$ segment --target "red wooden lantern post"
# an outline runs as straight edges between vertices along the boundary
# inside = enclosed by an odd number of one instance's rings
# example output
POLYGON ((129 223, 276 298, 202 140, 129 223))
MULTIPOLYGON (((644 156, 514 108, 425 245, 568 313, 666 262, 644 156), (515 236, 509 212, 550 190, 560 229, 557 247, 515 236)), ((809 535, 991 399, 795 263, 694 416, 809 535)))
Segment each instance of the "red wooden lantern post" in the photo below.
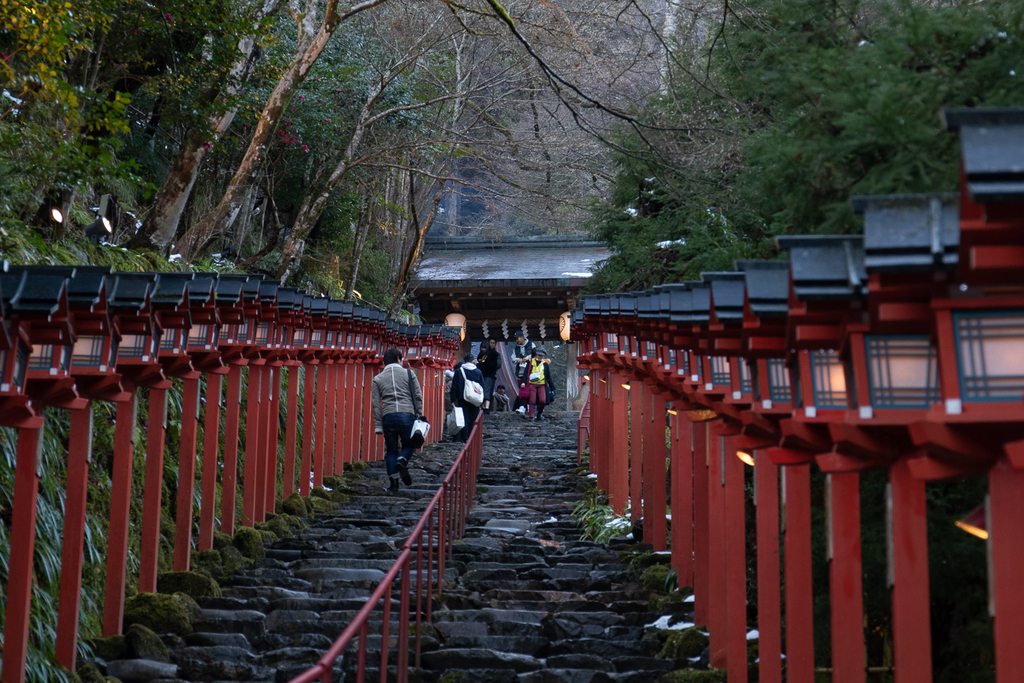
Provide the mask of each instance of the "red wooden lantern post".
POLYGON ((220 275, 219 285, 232 280, 241 286, 241 313, 236 315, 234 323, 222 326, 218 345, 221 351, 223 360, 228 366, 227 383, 225 397, 225 432, 224 465, 222 480, 221 532, 230 535, 234 534, 236 517, 240 415, 241 409, 241 369, 249 364, 251 358, 259 352, 253 343, 260 309, 260 279, 242 275, 220 275))
MULTIPOLYGON (((203 349, 191 344, 194 337, 199 342, 199 334, 190 335, 190 352, 198 366, 208 368, 203 454, 199 534, 197 547, 200 552, 212 548, 215 529, 216 484, 219 465, 220 407, 222 392, 221 376, 228 375, 228 397, 230 402, 234 388, 235 416, 235 458, 237 458, 237 435, 238 367, 233 363, 240 357, 234 346, 234 335, 239 325, 244 323, 244 312, 242 296, 244 277, 218 276, 216 283, 217 331, 213 336, 209 350, 203 343, 203 349), (216 350, 216 364, 207 364, 202 355, 216 350), (231 378, 231 372, 235 372, 235 382, 231 378)), ((230 440, 225 429, 225 469, 230 440)))
POLYGON ((246 457, 243 485, 243 524, 250 526, 265 519, 269 463, 271 456, 271 410, 275 380, 275 368, 271 365, 278 325, 277 282, 261 281, 260 286, 260 311, 254 338, 254 356, 250 359, 249 400, 256 404, 248 406, 245 453, 246 457))
POLYGON ((3 424, 17 428, 18 432, 4 628, 4 657, 2 675, 3 683, 20 683, 24 681, 27 656, 38 487, 41 454, 42 403, 36 403, 38 397, 53 393, 57 400, 66 401, 69 384, 70 345, 73 337, 66 292, 66 273, 29 276, 24 269, 8 269, 5 261, 0 276, 0 293, 3 303, 3 324, 5 328, 4 374, 0 388, 4 411, 0 416, 3 424))
MULTIPOLYGON (((119 401, 130 397, 122 390, 116 368, 117 344, 108 302, 115 280, 109 267, 77 267, 67 284, 69 305, 74 323, 76 338, 71 357, 71 372, 78 396, 90 400, 119 401)), ((82 407, 72 408, 69 442, 59 601, 55 653, 56 660, 71 672, 76 668, 87 497, 93 433, 91 402, 82 407)))
POLYGON ((298 433, 298 403, 300 370, 308 336, 308 323, 304 302, 306 298, 304 290, 296 290, 293 295, 287 323, 291 336, 288 347, 287 360, 283 363, 288 369, 286 419, 282 493, 282 499, 286 499, 296 491, 295 480, 297 467, 296 458, 296 448, 298 433))

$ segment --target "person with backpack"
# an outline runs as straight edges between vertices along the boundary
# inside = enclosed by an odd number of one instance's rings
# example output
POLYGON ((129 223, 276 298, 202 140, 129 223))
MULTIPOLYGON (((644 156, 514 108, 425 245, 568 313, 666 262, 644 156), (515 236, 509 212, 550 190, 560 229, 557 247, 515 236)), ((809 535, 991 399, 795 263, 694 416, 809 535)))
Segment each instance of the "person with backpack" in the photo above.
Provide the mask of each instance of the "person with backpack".
POLYGON ((422 391, 415 373, 403 367, 401 352, 396 349, 388 349, 383 356, 385 367, 373 379, 371 385, 371 402, 376 434, 383 434, 385 442, 385 463, 390 482, 387 491, 393 493, 399 491, 399 477, 406 486, 413 484, 407 468, 408 462, 415 451, 412 432, 413 424, 420 414, 422 404, 422 391))
POLYGON ((453 367, 454 375, 451 382, 450 395, 453 404, 456 410, 463 410, 464 425, 461 429, 457 438, 463 443, 467 442, 474 423, 479 413, 483 400, 483 375, 473 361, 473 353, 466 353, 462 361, 453 367))
POLYGON ((490 410, 497 374, 501 367, 501 355, 496 346, 497 343, 495 339, 490 339, 487 343, 483 345, 478 358, 479 368, 483 376, 484 399, 483 408, 484 414, 488 414, 490 410))
POLYGON ((528 365, 527 381, 529 388, 529 400, 528 417, 532 420, 540 420, 545 406, 548 402, 549 393, 553 398, 554 389, 546 351, 543 347, 537 346, 533 356, 528 365))

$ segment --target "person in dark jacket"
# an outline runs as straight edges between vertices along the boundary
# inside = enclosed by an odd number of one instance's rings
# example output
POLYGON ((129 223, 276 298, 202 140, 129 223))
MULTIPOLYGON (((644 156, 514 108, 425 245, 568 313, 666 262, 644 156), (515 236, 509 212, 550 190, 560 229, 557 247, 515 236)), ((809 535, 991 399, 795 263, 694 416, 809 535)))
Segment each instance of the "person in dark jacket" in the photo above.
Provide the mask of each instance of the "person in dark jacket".
MULTIPOLYGON (((528 366, 530 361, 533 356, 536 346, 533 342, 527 339, 524 332, 520 330, 516 334, 516 343, 511 349, 512 362, 516 363, 515 373, 518 383, 517 391, 527 383, 526 377, 528 373, 528 366)), ((514 411, 518 410, 521 406, 527 405, 529 399, 523 398, 519 398, 518 395, 512 409, 514 411)))
POLYGON ((478 367, 483 376, 484 402, 482 406, 483 412, 487 415, 490 411, 496 378, 498 372, 501 367, 501 356, 496 347, 497 343, 495 339, 491 339, 484 345, 478 358, 478 367))
POLYGON ((464 415, 465 423, 458 436, 458 440, 464 443, 467 442, 474 423, 480 411, 480 406, 474 405, 463 398, 464 394, 465 380, 475 381, 483 385, 483 375, 474 363, 472 353, 466 353, 463 358, 463 362, 456 364, 453 369, 454 373, 451 384, 450 394, 453 405, 457 408, 462 408, 464 415))

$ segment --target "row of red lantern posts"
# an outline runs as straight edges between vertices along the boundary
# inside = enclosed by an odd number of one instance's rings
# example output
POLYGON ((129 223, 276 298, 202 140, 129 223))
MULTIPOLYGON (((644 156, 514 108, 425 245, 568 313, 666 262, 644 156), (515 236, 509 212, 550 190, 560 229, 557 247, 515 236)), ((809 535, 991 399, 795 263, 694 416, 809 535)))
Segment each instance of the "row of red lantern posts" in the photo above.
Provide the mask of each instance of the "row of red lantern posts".
POLYGON ((173 379, 181 379, 183 389, 173 569, 188 570, 193 545, 201 551, 212 547, 215 526, 217 473, 221 472, 220 532, 234 534, 237 501, 242 368, 248 366, 241 525, 263 522, 279 498, 291 496, 297 475, 301 496, 352 460, 377 460, 383 457, 382 440, 374 436, 370 406, 370 382, 387 348, 399 348, 423 384, 424 414, 436 425, 443 420, 443 369, 451 366, 459 344, 459 330, 438 325, 410 326, 387 319, 384 312, 359 303, 317 297, 252 276, 209 273, 115 273, 104 267, 10 266, 4 261, 0 275, 0 425, 18 429, 4 636, 2 683, 23 682, 28 642, 42 429, 48 409, 67 409, 71 415, 56 651, 57 661, 71 671, 75 669, 93 419, 92 400, 116 403, 116 414, 103 621, 104 635, 121 633, 126 585, 130 503, 133 495, 144 497, 138 591, 156 591, 167 396, 173 379), (131 491, 139 387, 149 394, 145 455, 144 491, 131 491), (193 502, 201 380, 206 375, 204 438, 198 539, 193 543, 193 502), (286 401, 282 475, 279 483, 280 401, 286 401), (304 368, 304 407, 300 430, 298 408, 300 368, 304 368), (226 375, 226 395, 222 396, 222 378, 226 375), (223 453, 217 442, 224 431, 223 453))
POLYGON ((694 586, 696 621, 710 628, 712 666, 727 669, 730 683, 747 680, 746 524, 755 524, 760 682, 786 681, 814 682, 810 470, 813 464, 825 474, 827 554, 830 575, 832 680, 838 683, 866 680, 860 525, 859 472, 887 469, 888 568, 893 618, 894 675, 897 683, 932 681, 925 482, 985 475, 989 492, 971 530, 988 542, 990 609, 994 620, 995 672, 1000 683, 1024 680, 1024 524, 1020 524, 1024 493, 1024 109, 945 111, 944 125, 960 132, 962 159, 961 193, 858 197, 852 201, 864 218, 863 236, 787 236, 777 238, 789 261, 739 261, 734 272, 704 273, 701 281, 659 286, 647 292, 590 296, 574 314, 572 337, 580 343, 579 364, 591 374, 590 464, 616 511, 643 499, 644 535, 658 550, 666 547, 664 419, 669 420, 672 563, 682 584, 694 586), (754 466, 756 519, 745 519, 744 463, 754 466), (629 450, 627 434, 642 434, 643 448, 629 450))

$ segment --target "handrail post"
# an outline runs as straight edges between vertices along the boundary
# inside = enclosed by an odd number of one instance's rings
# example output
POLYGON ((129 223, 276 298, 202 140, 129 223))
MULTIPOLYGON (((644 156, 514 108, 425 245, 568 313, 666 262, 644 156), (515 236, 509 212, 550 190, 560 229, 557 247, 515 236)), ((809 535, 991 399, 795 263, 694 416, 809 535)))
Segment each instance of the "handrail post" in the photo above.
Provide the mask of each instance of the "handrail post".
POLYGON ((402 576, 400 586, 400 601, 399 630, 397 642, 397 654, 396 658, 397 678, 398 683, 406 683, 408 675, 409 628, 410 622, 409 610, 410 606, 409 593, 411 587, 410 582, 411 554, 408 554, 402 569, 402 576))
POLYGON ((387 681, 389 651, 390 622, 391 610, 391 602, 393 590, 393 581, 389 581, 387 589, 383 596, 384 605, 382 619, 382 637, 379 669, 380 681, 387 681))
POLYGON ((4 653, 2 676, 3 683, 24 683, 30 625, 30 610, 39 478, 38 464, 42 438, 42 424, 36 426, 19 428, 16 452, 15 483, 12 510, 12 520, 4 631, 4 653))

